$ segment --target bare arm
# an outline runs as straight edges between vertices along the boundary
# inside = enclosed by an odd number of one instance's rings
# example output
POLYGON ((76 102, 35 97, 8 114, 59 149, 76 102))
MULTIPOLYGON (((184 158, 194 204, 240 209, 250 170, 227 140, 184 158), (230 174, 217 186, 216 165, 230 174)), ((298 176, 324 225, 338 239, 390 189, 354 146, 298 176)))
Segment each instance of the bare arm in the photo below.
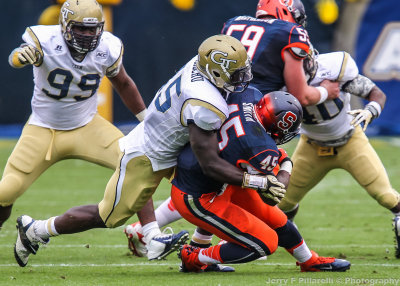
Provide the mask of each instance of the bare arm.
POLYGON ((286 190, 289 184, 290 178, 290 173, 289 173, 286 171, 280 170, 282 171, 279 171, 276 177, 278 180, 280 182, 285 185, 285 188, 286 190))
MULTIPOLYGON (((317 104, 320 101, 321 97, 320 91, 316 88, 308 85, 303 68, 303 64, 302 60, 297 59, 293 56, 287 50, 284 53, 285 64, 284 69, 284 75, 285 83, 289 93, 293 94, 299 101, 301 105, 305 106, 317 104)), ((321 84, 322 87, 326 88, 328 95, 328 99, 333 99, 338 97, 340 91, 338 82, 333 82, 325 80, 321 84)))
POLYGON ((377 102, 381 107, 383 109, 385 105, 386 100, 386 96, 385 93, 379 88, 380 87, 374 86, 369 94, 367 98, 367 100, 377 102))
POLYGON ((122 65, 119 72, 115 77, 109 78, 113 86, 116 90, 124 103, 132 113, 136 115, 145 109, 146 107, 139 91, 135 83, 127 73, 123 65, 122 65))
POLYGON ((190 143, 193 151, 205 175, 218 181, 234 185, 242 186, 243 176, 244 172, 230 163, 219 157, 217 135, 215 131, 206 131, 198 127, 194 124, 189 124, 189 129, 190 143))

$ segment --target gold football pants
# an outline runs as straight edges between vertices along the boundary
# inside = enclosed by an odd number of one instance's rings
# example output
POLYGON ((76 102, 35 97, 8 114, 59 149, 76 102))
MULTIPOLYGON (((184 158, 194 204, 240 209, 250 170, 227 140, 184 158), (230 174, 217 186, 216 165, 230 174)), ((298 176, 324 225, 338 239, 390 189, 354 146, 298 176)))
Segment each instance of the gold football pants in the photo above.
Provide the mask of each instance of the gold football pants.
POLYGON ((173 175, 174 167, 154 172, 150 161, 145 155, 139 156, 132 154, 121 154, 118 167, 107 184, 103 200, 99 204, 99 212, 102 219, 107 227, 111 228, 119 226, 125 223, 128 219, 142 208, 150 198, 164 177, 168 179, 173 175))
POLYGON ((353 177, 368 193, 372 197, 380 204, 386 208, 391 209, 397 205, 399 201, 399 193, 392 188, 386 171, 380 159, 368 140, 362 129, 358 126, 350 139, 345 145, 335 148, 336 154, 325 156, 319 156, 318 152, 320 148, 318 145, 307 142, 307 137, 302 135, 292 157, 292 160, 294 165, 288 189, 284 198, 278 206, 284 211, 291 211, 311 189, 322 180, 325 175, 331 170, 337 168, 343 169, 350 173, 353 177))
POLYGON ((26 124, 18 141, 7 162, 0 184, 0 206, 7 206, 13 204, 18 197, 22 195, 33 182, 46 170, 52 165, 61 160, 73 158, 85 160, 114 170, 119 162, 118 159, 121 152, 118 141, 123 135, 119 129, 97 114, 87 125, 76 129, 66 131, 58 130, 54 130, 33 125, 26 124))

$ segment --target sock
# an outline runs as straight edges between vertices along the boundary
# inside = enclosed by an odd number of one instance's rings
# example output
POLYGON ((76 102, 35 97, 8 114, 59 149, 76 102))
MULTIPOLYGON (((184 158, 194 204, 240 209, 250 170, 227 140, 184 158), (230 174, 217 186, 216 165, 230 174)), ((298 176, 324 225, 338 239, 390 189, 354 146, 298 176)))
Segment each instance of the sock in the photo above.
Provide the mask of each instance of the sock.
POLYGON ((211 246, 212 236, 214 235, 205 235, 198 232, 197 229, 196 229, 192 237, 190 244, 194 246, 205 248, 211 246))
POLYGON ((288 250, 288 249, 292 249, 301 243, 302 243, 303 239, 301 235, 298 230, 294 224, 294 223, 289 220, 288 220, 286 224, 283 226, 275 229, 276 232, 278 236, 278 246, 283 247, 288 250))
POLYGON ((312 254, 310 250, 306 244, 304 240, 302 240, 302 242, 298 245, 290 249, 287 249, 287 251, 291 253, 293 257, 295 257, 296 260, 301 263, 308 261, 312 256, 312 254))
POLYGON ((157 221, 153 221, 155 222, 152 222, 142 226, 142 231, 144 236, 144 240, 147 245, 151 240, 154 237, 159 234, 161 234, 160 228, 159 227, 157 221))
POLYGON ((155 211, 156 220, 157 220, 159 227, 162 227, 178 220, 182 218, 182 217, 176 209, 171 199, 171 197, 170 197, 160 205, 155 211))
POLYGON ((56 217, 52 217, 46 220, 39 220, 35 221, 33 225, 35 234, 42 238, 43 239, 47 239, 50 237, 54 236, 58 236, 59 234, 56 230, 54 220, 55 222, 56 217))
POLYGON ((221 263, 244 263, 252 261, 257 259, 262 256, 258 253, 260 252, 255 251, 234 243, 233 243, 228 242, 223 244, 219 245, 219 254, 221 263))
POLYGON ((198 258, 201 263, 206 264, 217 264, 222 263, 222 260, 220 256, 220 250, 221 246, 220 245, 216 245, 205 249, 202 249, 200 250, 198 258))

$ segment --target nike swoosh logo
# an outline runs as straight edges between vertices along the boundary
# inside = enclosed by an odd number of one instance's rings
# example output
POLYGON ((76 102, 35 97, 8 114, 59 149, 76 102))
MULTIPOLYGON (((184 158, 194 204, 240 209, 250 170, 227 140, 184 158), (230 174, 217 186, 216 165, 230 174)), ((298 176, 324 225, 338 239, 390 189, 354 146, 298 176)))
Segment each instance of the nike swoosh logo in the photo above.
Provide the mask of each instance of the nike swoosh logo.
POLYGON ((320 270, 332 270, 333 269, 332 265, 327 266, 319 267, 320 270))

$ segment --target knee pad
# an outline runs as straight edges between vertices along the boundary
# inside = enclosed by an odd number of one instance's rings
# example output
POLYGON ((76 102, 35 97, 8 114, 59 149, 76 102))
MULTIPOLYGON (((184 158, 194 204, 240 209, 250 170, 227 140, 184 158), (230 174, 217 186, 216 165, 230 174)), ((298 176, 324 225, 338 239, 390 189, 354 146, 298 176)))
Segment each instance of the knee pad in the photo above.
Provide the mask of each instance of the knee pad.
POLYGON ((22 188, 22 183, 21 179, 17 176, 13 174, 8 174, 4 176, 0 182, 0 206, 8 206, 13 204, 16 200, 24 191, 22 188))
POLYGON ((395 207, 399 203, 400 199, 400 195, 394 189, 390 189, 389 191, 378 194, 375 198, 379 204, 386 208, 390 210, 391 209, 395 207))

